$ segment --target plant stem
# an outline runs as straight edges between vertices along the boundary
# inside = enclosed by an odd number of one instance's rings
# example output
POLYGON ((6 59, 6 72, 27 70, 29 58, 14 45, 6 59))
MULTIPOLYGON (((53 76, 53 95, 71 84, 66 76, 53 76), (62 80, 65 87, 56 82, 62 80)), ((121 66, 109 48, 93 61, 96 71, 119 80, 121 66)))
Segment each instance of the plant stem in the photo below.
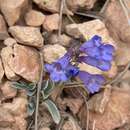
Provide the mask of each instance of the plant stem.
POLYGON ((43 73, 43 67, 44 65, 42 52, 40 50, 39 54, 40 54, 41 68, 41 72, 39 81, 37 87, 37 95, 36 104, 35 117, 35 129, 33 130, 38 130, 38 117, 39 111, 38 113, 39 107, 39 100, 42 83, 43 73))

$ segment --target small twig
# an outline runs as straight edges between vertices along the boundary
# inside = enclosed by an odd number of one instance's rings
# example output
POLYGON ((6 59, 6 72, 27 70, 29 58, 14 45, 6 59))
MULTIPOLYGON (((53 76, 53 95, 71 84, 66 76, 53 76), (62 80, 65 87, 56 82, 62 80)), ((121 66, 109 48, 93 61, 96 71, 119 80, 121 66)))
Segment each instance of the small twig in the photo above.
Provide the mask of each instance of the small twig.
POLYGON ((106 1, 101 10, 100 11, 101 14, 105 12, 103 11, 105 11, 107 7, 109 2, 110 2, 110 0, 106 0, 106 1))
POLYGON ((33 120, 32 120, 29 125, 27 129, 27 130, 31 130, 29 129, 31 128, 33 124, 33 120))
POLYGON ((78 90, 80 94, 81 94, 84 99, 85 104, 86 106, 87 112, 87 116, 86 129, 87 130, 89 129, 89 113, 88 104, 86 100, 86 97, 83 92, 81 93, 82 92, 78 90))
POLYGON ((108 84, 117 84, 121 79, 127 71, 129 69, 130 65, 130 60, 127 65, 123 71, 118 74, 120 75, 116 75, 118 76, 108 84))
POLYGON ((58 126, 57 130, 61 130, 64 123, 65 117, 62 117, 62 118, 58 126))
POLYGON ((39 111, 38 113, 39 107, 39 102, 40 94, 42 83, 43 74, 43 70, 44 66, 43 68, 44 65, 42 52, 40 50, 39 55, 40 53, 41 67, 41 72, 39 81, 37 87, 37 95, 36 104, 35 117, 35 126, 34 130, 38 130, 38 117, 39 111))
POLYGON ((124 2, 122 1, 124 0, 119 0, 120 3, 122 7, 126 17, 129 25, 130 25, 130 21, 128 12, 126 7, 125 6, 124 2))
POLYGON ((86 13, 80 12, 75 12, 75 14, 87 17, 96 18, 94 19, 99 19, 103 20, 104 19, 103 16, 97 13, 97 14, 93 12, 84 12, 86 13))
POLYGON ((95 126, 96 122, 94 119, 93 124, 92 130, 95 130, 95 126))
POLYGON ((60 13, 59 28, 58 32, 59 40, 61 38, 61 34, 62 24, 63 10, 64 6, 64 0, 61 0, 60 13))

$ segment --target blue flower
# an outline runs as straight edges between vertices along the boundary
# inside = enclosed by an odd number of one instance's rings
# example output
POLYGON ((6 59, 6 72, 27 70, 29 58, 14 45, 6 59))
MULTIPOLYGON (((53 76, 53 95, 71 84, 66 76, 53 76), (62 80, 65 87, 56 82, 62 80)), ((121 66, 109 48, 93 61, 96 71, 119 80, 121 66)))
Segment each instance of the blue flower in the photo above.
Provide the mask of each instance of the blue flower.
POLYGON ((105 83, 105 80, 103 76, 96 74, 98 75, 93 75, 83 71, 80 71, 78 75, 78 76, 85 85, 85 86, 90 93, 94 93, 99 91, 101 86, 105 83))
POLYGON ((80 51, 86 54, 91 57, 99 60, 112 61, 113 57, 113 54, 115 50, 113 46, 109 44, 103 44, 101 40, 102 40, 101 37, 100 37, 96 35, 93 37, 91 37, 93 38, 83 44, 82 46, 81 44, 80 51))
POLYGON ((57 82, 64 81, 62 82, 66 81, 73 76, 77 75, 78 73, 78 68, 70 64, 71 56, 71 54, 70 53, 66 53, 66 54, 55 62, 51 64, 45 64, 45 68, 48 73, 50 73, 50 77, 53 81, 57 82))
POLYGON ((78 60, 79 62, 83 62, 89 65, 91 65, 98 68, 103 71, 107 71, 110 70, 111 66, 111 63, 107 61, 103 60, 98 60, 95 58, 88 56, 80 56, 78 60))

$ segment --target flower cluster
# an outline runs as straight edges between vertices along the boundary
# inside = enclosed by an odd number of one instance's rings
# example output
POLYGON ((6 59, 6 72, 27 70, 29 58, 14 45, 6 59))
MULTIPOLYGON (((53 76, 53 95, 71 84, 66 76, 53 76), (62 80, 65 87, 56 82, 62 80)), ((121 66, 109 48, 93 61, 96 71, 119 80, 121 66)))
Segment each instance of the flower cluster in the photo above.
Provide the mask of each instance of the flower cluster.
POLYGON ((75 59, 75 63, 73 62, 72 61, 72 60, 75 56, 76 52, 75 53, 73 49, 69 49, 69 51, 62 57, 53 63, 51 64, 47 64, 46 63, 45 68, 48 73, 50 73, 50 78, 55 82, 60 82, 60 81, 64 82, 68 80, 73 77, 77 76, 82 80, 85 85, 85 86, 90 93, 94 93, 99 91, 101 84, 102 86, 105 82, 105 80, 103 76, 101 75, 94 75, 84 71, 80 71, 78 67, 77 68, 78 63, 82 63, 83 62, 90 65, 98 68, 102 70, 103 71, 108 71, 111 67, 111 62, 113 59, 113 54, 115 50, 113 46, 109 44, 106 44, 102 43, 102 38, 96 35, 94 37, 80 46, 77 51, 78 52, 75 59))

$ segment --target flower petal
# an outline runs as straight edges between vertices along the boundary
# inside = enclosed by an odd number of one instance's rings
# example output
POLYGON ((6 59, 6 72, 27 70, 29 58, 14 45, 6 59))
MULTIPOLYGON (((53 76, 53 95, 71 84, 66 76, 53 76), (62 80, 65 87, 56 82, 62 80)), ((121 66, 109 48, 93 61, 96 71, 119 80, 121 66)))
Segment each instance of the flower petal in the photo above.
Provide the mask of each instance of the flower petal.
POLYGON ((98 60, 92 57, 88 56, 83 56, 79 57, 79 61, 78 59, 79 62, 83 62, 87 64, 91 65, 100 69, 103 71, 107 71, 110 70, 111 66, 111 63, 107 61, 103 60, 98 60))

